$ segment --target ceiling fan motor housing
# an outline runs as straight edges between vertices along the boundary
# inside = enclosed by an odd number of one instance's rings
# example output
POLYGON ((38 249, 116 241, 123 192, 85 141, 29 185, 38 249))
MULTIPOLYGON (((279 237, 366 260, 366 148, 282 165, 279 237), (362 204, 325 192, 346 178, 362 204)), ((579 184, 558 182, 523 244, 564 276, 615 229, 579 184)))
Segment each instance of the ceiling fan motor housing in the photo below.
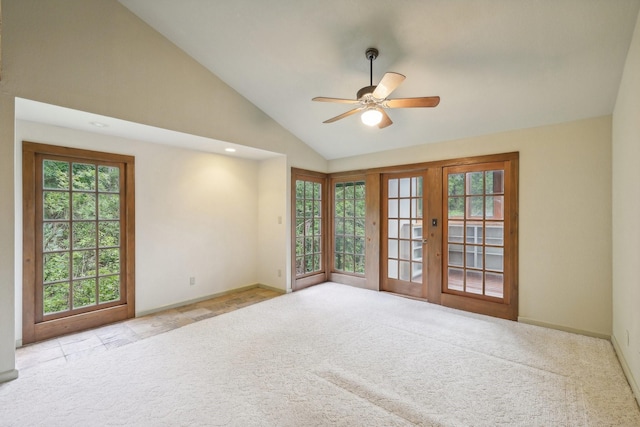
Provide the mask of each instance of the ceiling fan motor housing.
POLYGON ((360 100, 366 95, 374 93, 373 92, 377 86, 373 85, 375 86, 367 86, 360 89, 357 93, 356 98, 360 100))

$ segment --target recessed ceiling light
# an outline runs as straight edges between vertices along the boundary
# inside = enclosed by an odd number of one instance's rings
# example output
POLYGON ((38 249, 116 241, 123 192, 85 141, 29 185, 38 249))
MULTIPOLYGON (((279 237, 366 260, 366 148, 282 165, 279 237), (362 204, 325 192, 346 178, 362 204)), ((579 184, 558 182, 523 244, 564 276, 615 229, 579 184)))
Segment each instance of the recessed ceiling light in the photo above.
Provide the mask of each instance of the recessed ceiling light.
POLYGON ((236 152, 236 149, 234 148, 225 148, 226 153, 227 152, 231 152, 230 153, 236 152))
POLYGON ((108 125, 104 123, 95 121, 93 121, 89 123, 92 125, 101 128, 108 127, 108 125))

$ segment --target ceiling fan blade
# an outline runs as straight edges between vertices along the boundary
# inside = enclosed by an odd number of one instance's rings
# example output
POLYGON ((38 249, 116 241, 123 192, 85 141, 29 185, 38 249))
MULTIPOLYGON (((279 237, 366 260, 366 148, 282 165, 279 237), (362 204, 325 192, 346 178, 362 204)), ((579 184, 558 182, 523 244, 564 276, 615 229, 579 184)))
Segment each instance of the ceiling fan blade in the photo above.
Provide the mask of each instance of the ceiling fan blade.
POLYGON ((348 111, 342 114, 329 119, 324 121, 323 123, 332 123, 336 121, 352 115, 355 114, 363 109, 364 108, 360 107, 348 111))
POLYGON ((404 75, 398 73, 390 72, 386 72, 382 79, 373 92, 372 96, 379 99, 383 99, 390 95, 406 78, 404 75))
POLYGON ((392 124, 394 124, 386 112, 382 109, 378 109, 382 114, 382 118, 380 122, 377 126, 381 129, 391 125, 392 124))
POLYGON ((338 98, 320 97, 316 97, 312 99, 312 101, 327 102, 337 103, 352 104, 356 104, 360 102, 359 100, 347 99, 338 98))
POLYGON ((433 96, 431 97, 402 98, 394 99, 389 99, 384 102, 384 105, 388 108, 405 108, 428 107, 434 107, 438 105, 440 101, 440 96, 433 96))

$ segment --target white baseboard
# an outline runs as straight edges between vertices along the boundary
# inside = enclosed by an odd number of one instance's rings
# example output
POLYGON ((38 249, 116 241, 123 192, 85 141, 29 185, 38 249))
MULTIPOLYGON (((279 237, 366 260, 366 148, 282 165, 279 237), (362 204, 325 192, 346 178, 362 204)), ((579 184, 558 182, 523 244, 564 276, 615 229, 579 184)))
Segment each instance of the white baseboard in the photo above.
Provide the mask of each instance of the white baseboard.
POLYGON ((6 382, 17 379, 19 375, 19 374, 18 370, 14 369, 12 370, 0 373, 0 383, 6 382))
POLYGON ((603 339, 607 340, 611 340, 611 335, 605 334, 584 330, 573 328, 555 324, 540 321, 524 317, 518 317, 518 322, 538 326, 549 328, 582 335, 603 339))
POLYGON ((617 340, 613 334, 611 340, 615 352, 622 367, 624 373, 635 397, 638 404, 640 407, 640 388, 633 375, 626 360, 619 344, 617 340))

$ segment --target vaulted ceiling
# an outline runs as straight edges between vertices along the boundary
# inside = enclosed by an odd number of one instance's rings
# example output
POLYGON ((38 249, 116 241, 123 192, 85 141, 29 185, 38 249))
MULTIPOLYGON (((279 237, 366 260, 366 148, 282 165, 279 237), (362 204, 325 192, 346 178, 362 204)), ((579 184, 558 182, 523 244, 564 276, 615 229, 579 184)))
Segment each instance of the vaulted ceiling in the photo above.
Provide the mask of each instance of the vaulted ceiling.
POLYGON ((332 159, 403 147, 612 114, 626 56, 640 6, 640 0, 322 0, 318 1, 300 0, 119 0, 122 4, 324 157, 332 159), (366 127, 355 115, 328 125, 321 122, 350 109, 349 105, 311 102, 314 96, 353 98, 361 87, 369 85, 369 61, 364 57, 367 47, 376 47, 381 53, 373 63, 374 85, 386 71, 398 72, 408 77, 390 98, 440 95, 439 107, 387 110, 394 124, 384 129, 366 127))

